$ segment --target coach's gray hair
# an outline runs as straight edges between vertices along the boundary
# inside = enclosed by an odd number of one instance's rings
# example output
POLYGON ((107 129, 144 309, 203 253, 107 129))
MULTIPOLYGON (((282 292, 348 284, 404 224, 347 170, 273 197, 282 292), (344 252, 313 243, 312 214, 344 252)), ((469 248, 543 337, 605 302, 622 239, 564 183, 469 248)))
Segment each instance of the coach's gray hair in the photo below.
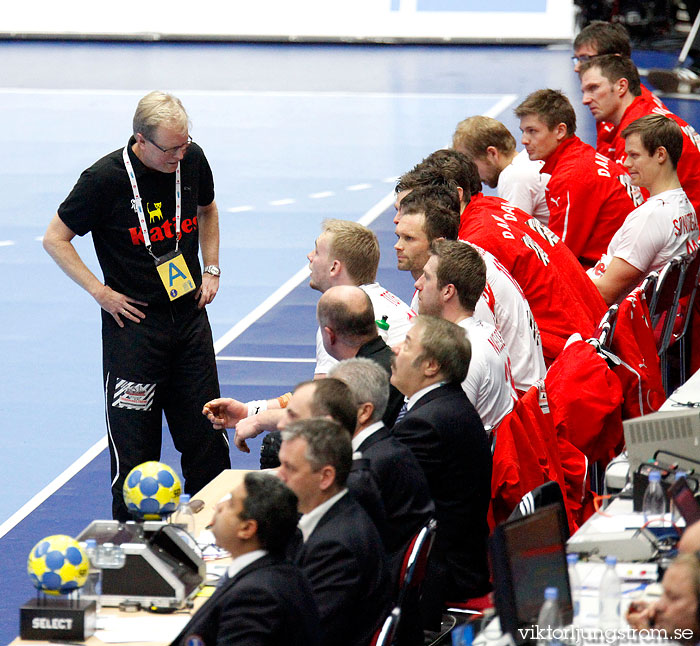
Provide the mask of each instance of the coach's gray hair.
POLYGON ((184 107, 179 99, 173 95, 160 91, 152 91, 141 99, 138 104, 133 119, 133 134, 141 133, 146 139, 152 139, 155 134, 155 130, 160 126, 166 126, 184 135, 188 132, 190 124, 189 119, 184 107))
POLYGON ((340 362, 329 371, 328 376, 341 380, 348 385, 353 395, 357 409, 364 403, 373 403, 374 409, 371 418, 367 421, 371 423, 380 421, 385 413, 389 397, 389 376, 384 368, 376 362, 367 358, 352 358, 340 362))

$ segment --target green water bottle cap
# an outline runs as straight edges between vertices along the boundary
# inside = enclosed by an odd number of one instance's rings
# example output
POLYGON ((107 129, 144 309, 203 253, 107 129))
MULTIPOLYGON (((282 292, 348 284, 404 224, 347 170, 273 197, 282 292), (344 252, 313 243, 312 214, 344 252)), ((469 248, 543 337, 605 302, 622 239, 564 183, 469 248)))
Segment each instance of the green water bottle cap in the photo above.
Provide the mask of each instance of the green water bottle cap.
POLYGON ((375 321, 377 326, 382 330, 386 331, 388 330, 390 326, 388 322, 388 315, 384 315, 381 320, 377 320, 375 321))

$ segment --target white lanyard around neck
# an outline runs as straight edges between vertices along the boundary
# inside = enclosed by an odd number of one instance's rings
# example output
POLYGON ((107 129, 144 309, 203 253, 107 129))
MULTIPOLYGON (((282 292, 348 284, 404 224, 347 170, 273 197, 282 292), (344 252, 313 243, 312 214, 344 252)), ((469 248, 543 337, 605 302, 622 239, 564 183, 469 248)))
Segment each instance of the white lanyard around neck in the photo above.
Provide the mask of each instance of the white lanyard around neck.
MULTIPOLYGON (((158 257, 153 253, 144 212, 136 178, 128 152, 128 145, 123 148, 123 160, 130 179, 136 208, 143 237, 145 246, 149 253, 154 259, 158 260, 158 257)), ((176 202, 175 217, 176 241, 175 250, 178 251, 181 234, 181 185, 180 162, 178 162, 175 173, 175 204, 176 202)))

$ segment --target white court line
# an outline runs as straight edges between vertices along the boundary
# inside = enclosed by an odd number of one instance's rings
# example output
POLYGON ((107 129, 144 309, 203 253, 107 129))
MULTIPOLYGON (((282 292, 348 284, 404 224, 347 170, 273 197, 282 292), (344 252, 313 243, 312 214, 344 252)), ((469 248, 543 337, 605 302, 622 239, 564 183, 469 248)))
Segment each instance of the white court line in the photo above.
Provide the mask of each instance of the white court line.
MULTIPOLYGON (((62 473, 27 502, 16 512, 0 525, 0 539, 20 522, 107 447, 107 437, 105 436, 90 448, 62 473)), ((224 348, 279 302, 297 286, 310 275, 308 266, 304 266, 268 297, 215 342, 214 347, 216 355, 224 348)), ((465 94, 463 95, 432 95, 434 97, 449 96, 455 97, 498 98, 498 102, 483 115, 496 117, 517 99, 519 95, 497 95, 465 94)), ((377 203, 357 221, 367 227, 382 213, 394 203, 395 198, 393 190, 377 203)), ((110 94, 141 95, 140 92, 89 91, 73 90, 68 91, 12 89, 0 89, 0 94, 12 93, 23 94, 31 93, 62 94, 69 93, 84 94, 110 94)), ((261 93, 282 96, 319 96, 319 93, 261 93)), ((195 93, 206 95, 224 94, 239 95, 251 95, 257 93, 239 93, 231 92, 195 93)), ((426 97, 431 95, 413 95, 385 94, 394 97, 407 96, 426 97)), ((360 93, 348 93, 343 96, 358 96, 360 93)), ((186 92, 173 92, 182 95, 186 92)))
POLYGON ((219 355, 215 358, 219 361, 229 361, 252 362, 288 363, 316 363, 316 358, 293 358, 271 357, 260 357, 238 356, 223 356, 219 355))
POLYGON ((518 95, 512 94, 502 95, 501 99, 491 108, 482 116, 488 116, 494 118, 507 109, 513 104, 518 97, 518 95))
POLYGON ((47 485, 4 522, 0 526, 0 539, 46 500, 103 451, 107 448, 107 437, 105 436, 91 447, 63 472, 47 485))

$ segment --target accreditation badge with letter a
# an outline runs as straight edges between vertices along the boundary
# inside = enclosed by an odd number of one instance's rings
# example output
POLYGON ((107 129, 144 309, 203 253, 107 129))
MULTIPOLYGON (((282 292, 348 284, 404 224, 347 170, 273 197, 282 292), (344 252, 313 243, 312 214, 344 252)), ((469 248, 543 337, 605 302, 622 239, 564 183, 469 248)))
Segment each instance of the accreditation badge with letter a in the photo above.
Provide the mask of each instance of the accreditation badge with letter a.
POLYGON ((177 250, 175 250, 155 260, 158 273, 170 300, 172 301, 194 290, 195 284, 182 253, 177 250))

